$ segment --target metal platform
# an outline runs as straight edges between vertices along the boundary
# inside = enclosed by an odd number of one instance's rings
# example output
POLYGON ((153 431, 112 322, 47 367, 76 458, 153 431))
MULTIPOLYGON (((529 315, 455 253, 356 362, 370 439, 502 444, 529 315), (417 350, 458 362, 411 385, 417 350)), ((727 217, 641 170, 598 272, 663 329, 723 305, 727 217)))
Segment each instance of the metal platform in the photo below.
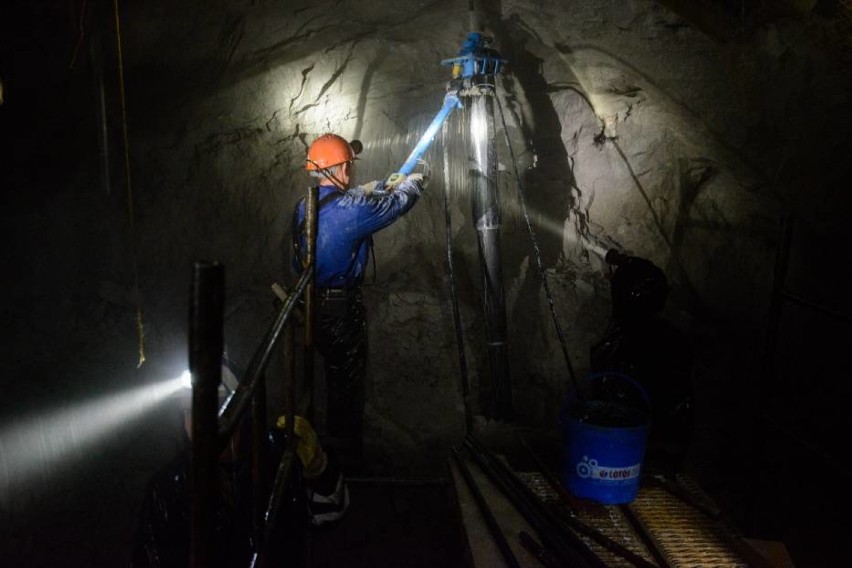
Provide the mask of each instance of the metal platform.
MULTIPOLYGON (((649 483, 642 485, 636 499, 628 505, 605 505, 573 499, 553 487, 552 474, 539 471, 514 471, 515 475, 543 502, 591 528, 594 538, 574 529, 575 534, 609 567, 634 567, 637 562, 599 542, 606 542, 602 535, 640 557, 649 565, 661 567, 732 568, 773 566, 743 539, 724 519, 710 499, 690 477, 681 474, 674 480, 649 479, 649 483)), ((520 531, 535 533, 497 487, 470 461, 469 466, 479 488, 493 512, 520 565, 540 567, 542 563, 519 543, 520 531)), ((474 566, 491 567, 506 565, 498 550, 466 485, 454 467, 453 475, 472 554, 474 566)))

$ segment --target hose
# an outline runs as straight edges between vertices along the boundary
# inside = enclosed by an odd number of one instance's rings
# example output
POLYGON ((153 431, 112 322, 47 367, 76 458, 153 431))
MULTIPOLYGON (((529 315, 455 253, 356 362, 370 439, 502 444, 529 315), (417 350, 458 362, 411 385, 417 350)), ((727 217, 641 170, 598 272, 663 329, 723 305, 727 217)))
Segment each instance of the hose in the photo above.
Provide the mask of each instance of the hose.
POLYGON ((570 378, 577 392, 580 393, 573 366, 567 348, 563 331, 557 313, 547 277, 542 264, 541 255, 539 244, 527 210, 525 197, 514 151, 510 141, 502 105, 494 87, 490 85, 479 85, 490 89, 496 101, 506 142, 510 155, 519 199, 535 258, 538 274, 542 281, 552 318, 570 378))
POLYGON ((470 405, 470 393, 463 333, 460 316, 458 298, 456 289, 452 254, 452 241, 451 218, 449 200, 449 190, 450 184, 448 147, 446 139, 447 135, 447 126, 445 122, 442 130, 443 144, 444 203, 445 221, 447 273, 449 279, 455 331, 459 360, 461 388, 464 408, 466 431, 472 432, 472 415, 470 405))
MULTIPOLYGON (((568 351, 564 334, 558 316, 547 276, 542 263, 540 247, 526 205, 525 196, 513 147, 510 141, 502 105, 493 85, 481 84, 475 86, 489 90, 497 102, 503 131, 511 159, 519 200, 536 262, 536 268, 544 288, 552 319, 560 344, 567 370, 577 396, 582 400, 582 394, 578 385, 573 365, 568 351)), ((443 142, 444 205, 445 217, 447 274, 449 279, 454 322, 459 358, 461 385, 467 431, 470 432, 472 427, 472 417, 469 400, 470 396, 463 333, 460 317, 452 256, 452 243, 451 220, 449 202, 449 188, 450 184, 448 146, 446 142, 447 125, 445 121, 442 126, 443 142)))

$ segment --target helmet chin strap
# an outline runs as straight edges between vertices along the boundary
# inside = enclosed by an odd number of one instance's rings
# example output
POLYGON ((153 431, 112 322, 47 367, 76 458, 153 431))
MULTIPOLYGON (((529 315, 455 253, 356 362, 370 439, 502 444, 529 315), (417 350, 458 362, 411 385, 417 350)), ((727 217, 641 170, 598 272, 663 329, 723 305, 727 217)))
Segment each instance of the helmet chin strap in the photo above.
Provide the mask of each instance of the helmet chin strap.
MULTIPOLYGON (((342 182, 339 178, 338 179, 330 169, 337 166, 331 166, 331 168, 325 168, 321 167, 315 162, 308 159, 308 161, 314 165, 318 169, 310 173, 314 177, 319 177, 332 180, 338 187, 338 190, 342 191, 346 191, 346 184, 342 182)), ((344 165, 346 162, 336 165, 340 166, 344 165)))

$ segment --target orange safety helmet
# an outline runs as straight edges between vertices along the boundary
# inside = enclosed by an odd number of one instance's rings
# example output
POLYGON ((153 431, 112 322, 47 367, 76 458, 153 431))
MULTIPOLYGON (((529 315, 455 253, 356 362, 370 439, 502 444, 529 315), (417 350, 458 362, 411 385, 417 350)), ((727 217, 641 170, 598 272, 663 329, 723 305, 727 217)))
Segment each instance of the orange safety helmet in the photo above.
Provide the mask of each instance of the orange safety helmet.
POLYGON ((306 160, 306 170, 311 171, 324 170, 356 159, 356 154, 360 153, 362 146, 361 142, 357 140, 353 140, 351 144, 341 137, 334 134, 328 133, 322 135, 315 139, 308 149, 306 160))

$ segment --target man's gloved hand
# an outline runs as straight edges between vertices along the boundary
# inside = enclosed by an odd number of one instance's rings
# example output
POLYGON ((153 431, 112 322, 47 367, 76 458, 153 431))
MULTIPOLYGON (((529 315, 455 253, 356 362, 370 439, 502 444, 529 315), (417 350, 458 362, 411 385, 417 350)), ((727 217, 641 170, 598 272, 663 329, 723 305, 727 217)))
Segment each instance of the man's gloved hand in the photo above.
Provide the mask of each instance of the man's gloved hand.
POLYGON ((412 180, 418 183, 421 187, 421 188, 425 189, 428 184, 430 177, 421 173, 413 173, 408 176, 408 179, 412 180))
POLYGON ((366 183, 361 186, 367 196, 371 195, 374 192, 378 189, 382 182, 378 181, 372 181, 367 183, 366 183))
POLYGON ((398 172, 390 175, 384 186, 390 190, 392 190, 406 180, 412 180, 418 183, 424 189, 428 183, 429 177, 419 173, 412 173, 407 176, 404 174, 398 172))
POLYGON ((393 189, 400 184, 405 180, 407 176, 402 173, 398 172, 390 175, 385 183, 385 187, 389 189, 393 189))

